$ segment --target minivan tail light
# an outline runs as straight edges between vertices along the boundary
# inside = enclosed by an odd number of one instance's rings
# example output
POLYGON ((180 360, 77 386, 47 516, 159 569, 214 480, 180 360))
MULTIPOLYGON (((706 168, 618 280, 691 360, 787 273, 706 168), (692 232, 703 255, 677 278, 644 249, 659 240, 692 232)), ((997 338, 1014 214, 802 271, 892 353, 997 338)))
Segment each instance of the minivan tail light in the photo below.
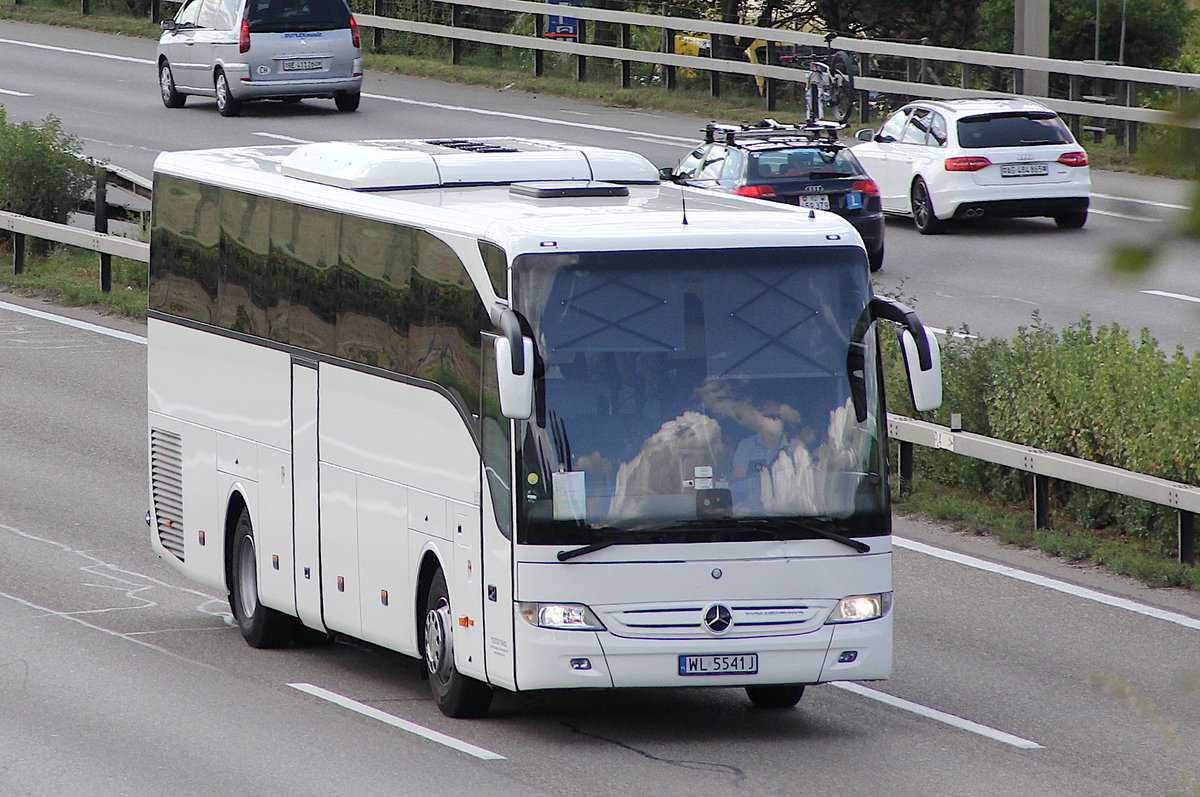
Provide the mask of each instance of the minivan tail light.
POLYGON ((356 20, 351 14, 349 23, 352 36, 352 44, 357 49, 361 47, 361 43, 359 29, 356 20))
POLYGON ((768 185, 749 185, 745 186, 741 186, 733 190, 733 195, 755 198, 765 198, 774 197, 776 193, 775 189, 768 185))
POLYGON ((988 158, 980 156, 967 156, 959 157, 947 158, 944 163, 945 170, 950 171, 959 171, 972 172, 980 170, 992 164, 988 158))
POLYGON ((1077 167, 1089 165, 1087 153, 1083 151, 1063 153, 1058 159, 1058 162, 1068 166, 1077 167))
POLYGON ((242 19, 239 36, 239 52, 244 53, 248 52, 251 46, 250 31, 249 23, 247 19, 242 19))
POLYGON ((877 183, 872 180, 860 180, 853 183, 851 187, 851 191, 856 192, 862 192, 865 196, 876 197, 880 197, 880 192, 877 183))

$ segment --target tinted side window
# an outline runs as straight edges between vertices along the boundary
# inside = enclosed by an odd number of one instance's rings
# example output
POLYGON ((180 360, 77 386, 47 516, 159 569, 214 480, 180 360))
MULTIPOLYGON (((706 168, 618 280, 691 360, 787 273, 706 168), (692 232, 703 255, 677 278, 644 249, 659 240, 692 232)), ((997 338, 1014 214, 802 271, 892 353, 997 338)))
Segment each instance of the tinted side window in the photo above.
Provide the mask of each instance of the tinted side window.
POLYGON ((206 323, 214 323, 216 319, 218 272, 220 257, 218 249, 220 232, 219 189, 159 174, 155 181, 153 197, 152 262, 149 279, 149 304, 152 309, 206 323))
POLYGON ((945 146, 948 139, 948 133, 946 120, 940 113, 934 112, 930 114, 929 125, 929 144, 935 146, 945 146))
POLYGON ((233 29, 232 20, 226 12, 224 0, 203 0, 197 18, 197 26, 204 28, 218 30, 233 29))
POLYGON ((683 159, 677 168, 676 175, 681 178, 689 179, 695 176, 703 162, 706 149, 704 146, 695 150, 683 159))
POLYGON ((697 179, 718 179, 724 169, 726 158, 726 148, 722 146, 712 146, 709 150, 705 158, 704 163, 697 175, 697 179))
POLYGON ((202 3, 201 0, 192 0, 182 7, 176 15, 175 18, 177 25, 192 24, 196 24, 198 14, 202 3))
POLYGON ((926 109, 917 109, 912 113, 909 123, 905 128, 901 138, 902 143, 925 145, 930 143, 929 132, 931 112, 926 109))
POLYGON ((957 124, 959 142, 962 147, 971 148, 1018 146, 1031 146, 1045 144, 1064 144, 1073 142, 1070 132, 1060 118, 1053 113, 1019 112, 961 118, 957 124))
POLYGON ((497 296, 503 298, 508 295, 507 282, 507 255, 503 249, 489 242, 480 241, 479 246, 482 257, 489 276, 490 283, 497 296))
POLYGON ((905 125, 913 109, 902 109, 890 117, 880 130, 879 135, 892 141, 898 141, 905 125))

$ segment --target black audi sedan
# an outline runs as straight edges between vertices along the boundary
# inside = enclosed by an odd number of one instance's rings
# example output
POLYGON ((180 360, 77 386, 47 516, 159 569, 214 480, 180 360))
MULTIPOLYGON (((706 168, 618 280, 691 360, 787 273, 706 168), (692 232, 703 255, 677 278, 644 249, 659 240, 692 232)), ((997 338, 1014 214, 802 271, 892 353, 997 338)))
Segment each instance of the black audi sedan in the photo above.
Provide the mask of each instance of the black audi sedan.
POLYGON ((755 123, 734 125, 711 122, 705 127, 705 141, 684 157, 675 169, 662 169, 662 178, 680 184, 837 213, 849 221, 863 238, 871 271, 876 271, 882 266, 884 254, 884 223, 879 189, 850 149, 837 140, 839 125, 831 123, 800 125, 782 124, 770 118, 755 123))

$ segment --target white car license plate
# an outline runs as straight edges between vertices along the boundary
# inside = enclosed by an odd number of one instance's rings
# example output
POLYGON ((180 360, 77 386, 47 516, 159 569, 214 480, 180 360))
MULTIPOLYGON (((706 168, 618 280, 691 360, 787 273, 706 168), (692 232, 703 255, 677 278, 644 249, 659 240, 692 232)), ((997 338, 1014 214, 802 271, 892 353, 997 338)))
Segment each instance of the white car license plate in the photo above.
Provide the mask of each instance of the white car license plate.
POLYGON ((680 655, 678 659, 679 675, 684 676, 720 675, 739 674, 756 674, 758 670, 758 657, 756 653, 745 653, 741 654, 693 655, 680 655))
POLYGON ((282 61, 282 67, 283 71, 311 71, 320 70, 323 65, 323 61, 316 59, 291 59, 282 61))
POLYGON ((1028 163, 1024 164, 1001 164, 1001 177, 1014 177, 1043 176, 1048 175, 1049 169, 1048 164, 1044 163, 1028 163))
POLYGON ((798 195, 798 204, 802 207, 827 210, 830 208, 830 201, 828 196, 823 194, 816 194, 812 195, 798 195))

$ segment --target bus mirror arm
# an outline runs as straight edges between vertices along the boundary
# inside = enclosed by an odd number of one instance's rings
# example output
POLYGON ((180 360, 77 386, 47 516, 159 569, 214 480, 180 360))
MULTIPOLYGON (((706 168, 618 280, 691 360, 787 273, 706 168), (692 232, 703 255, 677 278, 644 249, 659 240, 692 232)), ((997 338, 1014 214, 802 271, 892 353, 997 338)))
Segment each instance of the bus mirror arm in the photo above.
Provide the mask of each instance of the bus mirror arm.
POLYGON ((915 312, 900 302, 875 297, 870 306, 873 318, 890 320, 903 325, 898 336, 908 377, 911 401, 915 410, 921 412, 937 409, 942 403, 942 381, 940 347, 932 331, 921 323, 915 312))
POLYGON ((920 371, 929 371, 932 367, 932 359, 930 349, 929 337, 925 333, 925 329, 914 311, 902 303, 893 300, 876 297, 872 300, 870 307, 873 318, 889 320, 903 325, 916 341, 916 350, 919 360, 920 371))
POLYGON ((497 379, 502 414, 508 418, 520 420, 528 419, 532 415, 533 401, 533 340, 522 335, 519 320, 513 311, 507 309, 502 312, 499 325, 502 334, 495 339, 495 347, 497 379))
POLYGON ((522 335, 519 319, 514 311, 506 308, 502 312, 499 319, 499 325, 501 333, 508 343, 509 350, 512 354, 511 361, 511 373, 515 376, 522 376, 526 370, 525 346, 521 345, 522 335))

